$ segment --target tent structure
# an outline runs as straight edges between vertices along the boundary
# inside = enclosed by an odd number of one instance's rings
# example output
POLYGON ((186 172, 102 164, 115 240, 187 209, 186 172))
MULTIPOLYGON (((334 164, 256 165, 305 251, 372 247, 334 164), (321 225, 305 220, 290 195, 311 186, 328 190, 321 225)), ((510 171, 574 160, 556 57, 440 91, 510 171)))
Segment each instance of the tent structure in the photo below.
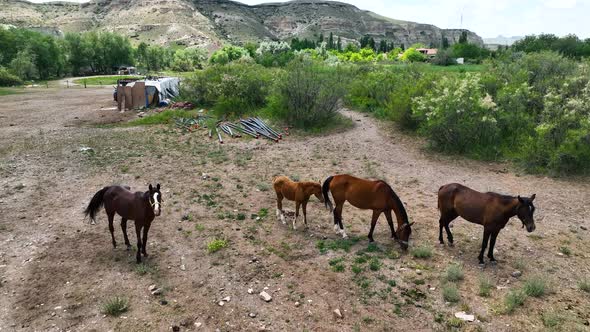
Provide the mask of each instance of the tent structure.
POLYGON ((154 106, 164 106, 169 104, 171 99, 179 95, 179 91, 180 79, 176 77, 166 77, 162 78, 140 80, 130 79, 119 80, 117 85, 116 96, 119 110, 130 109, 154 106))

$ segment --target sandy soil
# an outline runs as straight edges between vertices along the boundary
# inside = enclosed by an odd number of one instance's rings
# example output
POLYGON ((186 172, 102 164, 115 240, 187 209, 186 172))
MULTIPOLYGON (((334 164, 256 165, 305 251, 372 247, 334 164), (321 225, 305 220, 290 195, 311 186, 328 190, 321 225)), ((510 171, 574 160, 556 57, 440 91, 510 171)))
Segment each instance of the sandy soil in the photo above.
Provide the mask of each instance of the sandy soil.
MULTIPOLYGON (((542 317, 554 312, 560 319, 555 329, 587 331, 590 317, 589 294, 578 290, 578 281, 588 276, 590 182, 586 179, 556 179, 522 174, 508 165, 484 163, 433 154, 422 149, 423 141, 355 112, 343 111, 354 120, 355 128, 342 133, 318 137, 290 136, 278 144, 252 139, 228 140, 222 146, 202 133, 183 133, 169 126, 141 127, 96 126, 135 118, 132 112, 122 114, 113 109, 110 87, 89 89, 41 89, 23 94, 0 97, 0 293, 0 331, 170 331, 174 325, 182 330, 225 331, 403 331, 445 331, 454 312, 465 310, 476 315, 478 321, 464 324, 460 329, 471 331, 544 331, 542 317), (344 222, 353 240, 343 241, 333 232, 331 216, 316 199, 309 206, 309 229, 293 231, 276 220, 274 194, 269 190, 272 176, 282 174, 307 180, 321 180, 338 172, 383 179, 390 183, 406 205, 411 221, 416 222, 410 245, 432 247, 433 257, 421 260, 404 253, 398 258, 399 247, 390 241, 386 222, 380 219, 375 235, 378 249, 366 245, 371 212, 344 206, 344 222), (454 223, 455 247, 438 246, 438 214, 435 195, 442 183, 459 182, 478 190, 527 195, 537 193, 536 231, 528 235, 516 218, 500 233, 496 247, 497 266, 477 267, 477 257, 483 229, 458 218, 454 223), (133 251, 125 251, 120 227, 116 227, 117 249, 112 248, 105 215, 101 210, 96 226, 84 221, 81 212, 93 194, 105 185, 120 183, 141 191, 157 181, 162 184, 165 203, 162 216, 154 220, 148 242, 149 257, 143 272, 135 266, 133 251), (548 280, 551 290, 541 298, 530 298, 512 314, 501 313, 505 295, 536 275, 548 280), (445 303, 441 294, 445 270, 452 262, 462 265, 465 276, 458 284, 461 296, 459 303, 445 303), (101 313, 102 303, 116 296, 127 298, 130 309, 116 318, 101 313), (478 297, 479 278, 488 277, 495 286, 490 297, 478 297), (227 239, 228 247, 208 254, 207 243, 214 239, 227 239), (164 293, 154 297, 147 288, 155 283, 164 293), (257 221, 250 216, 268 208, 269 215, 257 221), (374 271, 358 257, 368 257, 377 263, 374 271), (257 294, 264 290, 274 298, 264 303, 257 294), (334 249, 331 245, 352 245, 349 251, 334 249), (560 254, 559 247, 569 248, 571 255, 560 254), (229 295, 230 301, 219 307, 218 302, 229 295), (510 276, 517 269, 524 274, 518 278, 510 276), (329 264, 345 266, 342 273, 329 264), (342 311, 343 318, 335 317, 334 309, 342 311), (320 250, 322 242, 328 249, 320 250)), ((129 228, 131 244, 136 242, 131 222, 129 228)), ((294 210, 294 204, 286 203, 287 210, 294 210)))

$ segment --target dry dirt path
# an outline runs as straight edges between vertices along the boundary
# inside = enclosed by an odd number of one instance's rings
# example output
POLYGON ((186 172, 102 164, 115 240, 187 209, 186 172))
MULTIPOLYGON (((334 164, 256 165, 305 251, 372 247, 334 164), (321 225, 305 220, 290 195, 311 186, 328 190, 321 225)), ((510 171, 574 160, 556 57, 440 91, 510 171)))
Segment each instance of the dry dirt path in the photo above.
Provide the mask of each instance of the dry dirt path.
MULTIPOLYGON (((109 89, 51 89, 0 98, 0 187, 0 294, 0 331, 108 331, 168 331, 172 325, 191 330, 221 331, 254 330, 372 331, 413 329, 422 331, 445 330, 445 321, 462 308, 477 314, 480 322, 467 324, 463 329, 493 331, 542 330, 541 314, 552 309, 565 318, 561 325, 570 330, 584 330, 590 316, 589 296, 577 290, 576 282, 588 274, 588 235, 590 194, 590 184, 586 179, 564 180, 520 174, 508 166, 434 155, 421 149, 422 141, 356 112, 343 111, 356 125, 346 132, 318 137, 289 137, 278 144, 254 140, 229 140, 221 146, 201 133, 183 134, 167 126, 122 128, 116 127, 97 128, 94 124, 122 121, 134 116, 114 111, 109 89), (293 231, 275 220, 273 195, 268 189, 272 176, 282 174, 316 180, 341 172, 387 180, 405 203, 411 220, 416 222, 411 243, 433 248, 433 258, 419 260, 406 253, 396 259, 397 246, 390 241, 385 220, 378 222, 375 237, 380 251, 364 253, 370 213, 344 206, 344 221, 354 241, 343 242, 333 233, 331 218, 318 201, 310 204, 310 229, 293 231), (497 267, 478 268, 476 258, 483 230, 462 220, 454 221, 455 248, 437 245, 438 219, 435 194, 442 183, 461 182, 477 190, 528 195, 537 193, 537 231, 528 236, 515 219, 500 234, 496 248, 497 267), (81 210, 95 191, 108 184, 124 183, 143 191, 147 183, 161 182, 166 202, 162 216, 154 221, 148 244, 149 259, 144 272, 137 269, 133 253, 111 246, 103 211, 96 226, 82 221, 81 210), (509 290, 521 287, 524 279, 538 274, 550 280, 552 292, 541 299, 530 299, 511 316, 495 313, 509 290), (460 304, 445 304, 440 292, 444 270, 451 262, 462 264, 466 279, 459 283, 460 304), (129 311, 116 318, 102 315, 100 305, 115 295, 129 299, 129 311), (477 296, 478 279, 483 275, 491 279, 495 287, 491 299, 477 296), (210 255, 205 244, 214 238, 228 240, 228 247, 210 255), (153 297, 147 289, 152 283, 163 289, 165 294, 153 297), (268 209, 269 215, 258 222, 250 218, 261 209, 268 209), (274 297, 270 303, 263 302, 257 294, 264 289, 274 297), (559 256, 558 247, 571 248, 571 256, 559 256), (360 256, 376 262, 376 272, 369 268, 360 256), (331 312, 338 307, 345 316, 341 320, 331 312), (525 274, 519 279, 509 275, 517 269, 525 274), (228 295, 232 299, 222 307, 217 302, 228 295), (330 246, 352 246, 349 253, 330 246), (343 272, 331 267, 342 260, 343 272), (90 152, 79 151, 83 147, 93 148, 90 152), (318 244, 328 247, 321 253, 318 244)), ((122 244, 120 229, 116 227, 116 239, 122 244)), ((129 225, 131 242, 136 241, 129 225)))

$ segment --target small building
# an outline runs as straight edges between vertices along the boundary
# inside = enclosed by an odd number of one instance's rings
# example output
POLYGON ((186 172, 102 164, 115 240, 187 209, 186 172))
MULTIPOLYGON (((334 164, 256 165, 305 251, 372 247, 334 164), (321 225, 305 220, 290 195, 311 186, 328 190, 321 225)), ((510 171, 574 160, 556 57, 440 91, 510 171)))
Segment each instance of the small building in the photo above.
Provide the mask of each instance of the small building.
POLYGON ((131 109, 155 106, 167 106, 179 93, 180 78, 175 77, 164 77, 160 78, 148 78, 140 80, 132 79, 123 79, 119 80, 113 98, 117 101, 119 110, 131 109))
POLYGON ((418 48, 417 51, 427 56, 427 58, 431 59, 435 57, 437 55, 438 51, 438 49, 432 48, 418 48))

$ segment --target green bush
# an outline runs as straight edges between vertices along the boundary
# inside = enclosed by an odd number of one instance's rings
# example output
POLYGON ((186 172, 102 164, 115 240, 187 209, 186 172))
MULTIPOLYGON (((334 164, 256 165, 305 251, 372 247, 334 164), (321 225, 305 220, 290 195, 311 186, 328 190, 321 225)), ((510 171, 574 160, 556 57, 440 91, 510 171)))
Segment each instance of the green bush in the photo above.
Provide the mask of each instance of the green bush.
POLYGON ((267 69, 259 65, 249 64, 234 63, 224 66, 212 66, 202 71, 198 71, 184 81, 181 88, 181 98, 205 107, 212 107, 219 115, 240 116, 245 113, 257 110, 265 106, 267 97, 272 84, 273 70, 267 69))
POLYGON ((456 285, 452 283, 447 283, 449 284, 445 284, 442 288, 442 292, 443 298, 446 302, 449 302, 454 303, 459 301, 460 300, 460 296, 459 291, 456 285))
POLYGON ((546 278, 540 276, 536 276, 528 279, 525 283, 523 288, 526 295, 534 297, 540 297, 544 295, 547 291, 547 287, 546 278))
POLYGON ((415 258, 423 258, 423 259, 432 257, 432 249, 431 247, 423 246, 418 246, 420 247, 413 248, 411 251, 412 256, 415 258))
POLYGON ((207 244, 207 249, 209 253, 213 253, 218 251, 226 247, 227 247, 228 243, 227 240, 223 239, 214 239, 207 244))
POLYGON ((409 49, 405 50, 401 57, 401 60, 405 62, 424 62, 426 59, 426 55, 418 51, 414 48, 407 48, 409 49))
POLYGON ((524 305, 525 301, 526 301, 527 295, 524 291, 520 290, 514 290, 512 291, 511 291, 506 295, 504 300, 505 308, 504 308, 506 313, 511 313, 518 307, 524 305))
POLYGON ((236 46, 230 45, 228 45, 219 50, 218 50, 212 54, 209 60, 212 64, 224 65, 237 60, 241 59, 245 57, 250 57, 249 51, 244 48, 236 46))
POLYGON ((461 266, 457 264, 452 264, 447 267, 446 274, 446 280, 452 282, 463 280, 464 276, 464 274, 461 266))
POLYGON ((123 313, 127 311, 129 307, 128 305, 128 301, 127 299, 118 297, 114 297, 114 298, 108 300, 104 303, 103 304, 101 310, 105 315, 114 316, 118 316, 123 313))
POLYGON ((340 99, 345 95, 345 89, 341 79, 343 74, 339 68, 326 67, 314 61, 302 59, 295 59, 279 77, 272 93, 269 98, 269 106, 268 110, 271 115, 297 128, 308 129, 326 126, 336 118, 340 99))
POLYGON ((496 105, 489 94, 484 93, 479 74, 470 73, 462 77, 446 76, 436 83, 434 87, 422 97, 414 98, 414 114, 421 124, 420 131, 427 137, 435 149, 446 152, 467 154, 478 158, 493 159, 499 155, 500 131, 498 126, 496 105))
POLYGON ((481 276, 479 279, 479 288, 478 292, 479 296, 485 297, 489 297, 491 294, 491 290, 493 289, 493 285, 491 280, 486 276, 481 276))
POLYGON ((0 68, 0 86, 4 87, 11 86, 15 86, 22 85, 23 81, 18 77, 10 73, 5 69, 4 68, 0 68))

